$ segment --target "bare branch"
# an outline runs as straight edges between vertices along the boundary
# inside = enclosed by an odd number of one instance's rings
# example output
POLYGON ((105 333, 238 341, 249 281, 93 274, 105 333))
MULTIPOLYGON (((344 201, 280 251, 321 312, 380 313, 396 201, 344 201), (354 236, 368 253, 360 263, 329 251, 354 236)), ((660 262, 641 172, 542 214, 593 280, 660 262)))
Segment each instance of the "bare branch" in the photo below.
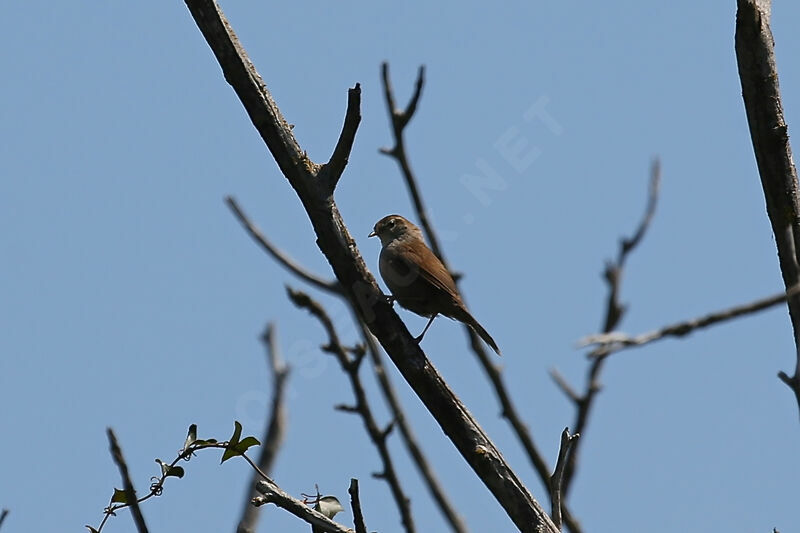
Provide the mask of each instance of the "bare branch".
POLYGON ((400 168, 410 194, 420 223, 432 250, 438 257, 444 261, 442 251, 436 234, 432 226, 405 150, 404 135, 405 128, 415 113, 424 83, 424 66, 420 66, 415 86, 415 91, 406 109, 402 110, 396 109, 394 96, 389 73, 388 63, 384 62, 382 66, 382 78, 386 102, 394 137, 395 145, 390 149, 381 149, 380 152, 395 159, 400 168))
POLYGON ((708 327, 729 320, 764 310, 786 301, 788 297, 800 293, 800 286, 796 286, 790 290, 745 304, 710 313, 703 316, 670 325, 638 335, 632 336, 619 332, 613 332, 586 336, 578 342, 580 346, 599 345, 588 355, 592 357, 603 357, 627 348, 644 345, 670 336, 677 337, 684 336, 696 330, 708 327))
POLYGON ((551 368, 549 373, 556 384, 567 397, 575 403, 580 403, 581 398, 578 394, 566 380, 560 372, 555 368, 551 368))
POLYGON ((319 179, 324 185, 331 196, 347 164, 361 118, 360 111, 360 85, 356 84, 354 88, 348 89, 348 104, 344 124, 334 151, 328 163, 320 169, 319 179))
POLYGON ((561 488, 563 476, 563 469, 570 451, 574 443, 580 436, 580 434, 570 435, 568 426, 562 431, 558 456, 554 471, 549 481, 549 486, 551 497, 552 510, 551 515, 556 526, 561 530, 562 516, 562 505, 561 488))
MULTIPOLYGON (((269 323, 265 329, 261 339, 265 346, 269 368, 272 379, 272 396, 271 409, 265 434, 262 440, 261 452, 257 463, 260 470, 265 473, 269 474, 286 435, 287 423, 287 413, 284 400, 286 384, 290 369, 281 356, 277 340, 276 329, 274 323, 269 323)), ((237 528, 237 533, 252 533, 256 531, 257 524, 259 517, 259 508, 249 503, 257 494, 254 487, 245 504, 240 521, 237 528)), ((256 470, 251 483, 252 488, 262 478, 256 470)))
MULTIPOLYGON (((642 219, 631 237, 621 239, 618 255, 616 262, 608 262, 605 269, 605 277, 609 290, 604 321, 603 332, 607 334, 616 328, 624 314, 625 308, 619 300, 623 269, 628 256, 640 245, 652 221, 657 204, 660 179, 660 164, 656 159, 651 166, 648 198, 642 219)), ((595 357, 591 363, 587 373, 584 392, 582 396, 569 395, 576 407, 575 421, 573 425, 576 434, 585 434, 594 401, 601 388, 599 379, 606 357, 595 357)), ((580 446, 584 439, 575 442, 565 464, 562 483, 562 499, 565 499, 571 486, 579 457, 580 446)))
MULTIPOLYGON (((781 100, 778 75, 774 51, 774 41, 770 26, 771 2, 767 0, 737 0, 735 47, 744 103, 768 213, 776 243, 784 285, 787 289, 800 283, 800 267, 797 262, 800 249, 800 201, 797 172, 793 161, 787 126, 784 117, 781 100)), ((794 295, 787 300, 796 348, 794 377, 790 377, 781 371, 782 380, 793 390, 800 409, 800 295, 794 295)))
POLYGON ((622 272, 628 256, 640 243, 649 227, 655 213, 660 186, 660 163, 657 159, 652 161, 647 204, 642 219, 632 236, 621 239, 617 261, 607 263, 604 275, 609 285, 609 292, 606 315, 602 332, 607 332, 613 330, 623 317, 626 307, 619 300, 619 294, 622 272))
POLYGON ((140 509, 138 500, 135 489, 129 475, 128 468, 113 430, 109 427, 107 430, 107 434, 109 441, 111 455, 120 472, 122 479, 127 502, 131 509, 131 514, 135 525, 139 533, 147 533, 148 529, 140 509))
POLYGON ((352 478, 348 491, 351 498, 351 506, 353 513, 355 529, 356 533, 367 533, 367 529, 365 524, 360 502, 358 479, 352 478))
POLYGON ((287 511, 322 531, 332 533, 354 533, 354 531, 328 518, 323 514, 307 506, 300 500, 294 498, 284 491, 275 482, 267 479, 260 481, 256 484, 256 489, 261 495, 256 497, 252 500, 252 504, 256 506, 260 506, 267 503, 271 503, 287 511))
POLYGON ((233 197, 229 196, 224 200, 233 213, 254 240, 269 254, 280 264, 298 277, 314 286, 327 292, 338 294, 345 294, 340 284, 335 280, 325 280, 313 274, 297 263, 279 248, 271 243, 263 234, 259 228, 247 217, 233 197))
POLYGON ((0 525, 1 527, 8 514, 9 514, 9 510, 7 509, 2 509, 2 511, 0 511, 0 525))
POLYGON ((325 350, 335 355, 342 369, 348 376, 356 401, 355 406, 346 410, 358 412, 361 417, 368 435, 379 453, 383 467, 381 478, 387 481, 400 514, 404 528, 407 533, 413 533, 415 529, 410 507, 410 502, 400 484, 388 446, 386 439, 393 426, 391 423, 385 430, 380 429, 374 417, 356 367, 341 342, 330 317, 322 306, 305 293, 287 287, 288 296, 296 306, 307 310, 320 321, 326 331, 329 340, 325 350))
POLYGON ((382 345, 400 372, 473 470, 492 493, 521 531, 556 531, 550 519, 469 412, 455 396, 421 350, 399 317, 386 300, 372 275, 367 269, 329 191, 317 179, 320 166, 309 160, 296 143, 290 127, 280 114, 266 87, 239 43, 232 29, 213 0, 185 0, 194 19, 219 62, 226 80, 231 84, 287 180, 299 196, 317 236, 317 243, 358 314, 382 345))

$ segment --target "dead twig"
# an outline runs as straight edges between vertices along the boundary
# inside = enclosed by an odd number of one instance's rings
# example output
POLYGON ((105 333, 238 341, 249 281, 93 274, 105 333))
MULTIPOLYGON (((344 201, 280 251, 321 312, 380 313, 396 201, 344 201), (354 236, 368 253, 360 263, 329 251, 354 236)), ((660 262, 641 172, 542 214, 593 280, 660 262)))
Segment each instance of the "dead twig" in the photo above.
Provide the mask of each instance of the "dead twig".
POLYGON ((338 282, 334 280, 325 280, 311 273, 295 261, 279 248, 270 242, 261 231, 246 215, 232 196, 228 196, 225 200, 230 209, 251 237, 270 255, 281 265, 285 267, 289 271, 310 284, 324 291, 342 295, 344 292, 338 282))
POLYGON ((634 336, 629 335, 619 332, 612 332, 587 336, 578 341, 579 346, 597 345, 589 354, 590 357, 604 357, 627 348, 642 346, 669 337, 681 337, 689 334, 696 330, 706 328, 736 318, 755 313, 785 302, 787 298, 800 293, 800 286, 796 286, 787 291, 741 305, 710 313, 706 315, 677 323, 634 336))
MULTIPOLYGON (((290 369, 281 356, 277 340, 276 326, 272 323, 268 323, 260 339, 265 346, 268 364, 272 380, 272 399, 268 422, 262 442, 261 451, 258 461, 259 469, 265 473, 269 473, 285 438, 287 427, 287 411, 284 399, 287 380, 289 375, 290 369)), ((252 533, 256 531, 259 514, 259 509, 250 503, 253 497, 258 496, 254 487, 242 510, 242 517, 237 527, 237 533, 252 533)), ((253 488, 260 478, 259 472, 254 472, 251 484, 253 488)))
POLYGON ((570 435, 569 428, 565 428, 561 434, 559 452, 554 471, 549 480, 549 486, 551 497, 552 510, 551 515, 554 523, 560 530, 562 522, 562 508, 561 486, 563 478, 563 471, 567 458, 574 443, 580 436, 579 434, 570 435))
MULTIPOLYGON (((642 241, 653 219, 657 205, 660 183, 660 164, 658 160, 654 160, 651 167, 648 196, 644 214, 632 236, 621 239, 617 260, 607 262, 604 273, 604 277, 609 289, 605 316, 603 322, 603 332, 607 334, 617 327, 627 309, 620 301, 619 296, 624 266, 629 255, 642 241)), ((581 395, 566 392, 572 389, 559 385, 573 402, 576 408, 575 420, 572 426, 576 434, 585 435, 590 415, 597 396, 601 389, 599 379, 606 357, 597 357, 592 360, 587 373, 584 391, 581 395)), ((586 439, 580 439, 573 444, 571 452, 567 457, 562 479, 562 500, 567 496, 576 471, 581 443, 586 439)))

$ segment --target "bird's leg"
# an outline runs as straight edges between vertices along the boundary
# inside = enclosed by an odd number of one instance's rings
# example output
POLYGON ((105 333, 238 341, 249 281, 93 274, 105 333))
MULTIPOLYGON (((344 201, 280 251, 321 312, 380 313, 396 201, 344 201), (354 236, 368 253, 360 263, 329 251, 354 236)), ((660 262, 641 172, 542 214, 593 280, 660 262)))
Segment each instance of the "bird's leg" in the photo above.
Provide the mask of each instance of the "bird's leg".
POLYGON ((420 343, 425 334, 429 328, 436 317, 438 313, 434 313, 430 318, 427 324, 420 335, 414 339, 418 343, 420 343))

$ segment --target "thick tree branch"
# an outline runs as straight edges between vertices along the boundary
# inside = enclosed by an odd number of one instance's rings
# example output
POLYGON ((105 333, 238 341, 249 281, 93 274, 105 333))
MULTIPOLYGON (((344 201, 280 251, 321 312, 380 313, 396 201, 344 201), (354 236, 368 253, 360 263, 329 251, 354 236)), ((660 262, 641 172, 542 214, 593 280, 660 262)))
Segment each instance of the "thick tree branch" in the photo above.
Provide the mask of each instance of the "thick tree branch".
POLYGON ((289 297, 296 306, 307 310, 320 321, 326 331, 329 340, 323 349, 335 356, 342 369, 348 377, 355 397, 355 407, 342 409, 349 412, 358 413, 362 419, 366 430, 381 458, 383 471, 379 477, 387 481, 400 514, 404 528, 407 533, 413 533, 415 529, 413 518, 411 514, 410 502, 401 486, 388 446, 387 437, 392 425, 385 430, 380 429, 374 417, 364 389, 359 376, 361 357, 351 358, 339 338, 332 321, 322 306, 304 293, 287 288, 289 297))
MULTIPOLYGON (((226 80, 231 84, 285 176, 298 195, 305 208, 317 236, 317 243, 361 318, 380 342, 395 365, 443 430, 520 530, 526 532, 557 531, 546 513, 511 469, 497 449, 472 416, 455 396, 427 358, 383 295, 371 273, 367 269, 339 213, 330 188, 317 179, 320 166, 309 160, 297 145, 291 131, 215 2, 211 0, 185 0, 194 19, 220 63, 226 80)), ((360 95, 360 88, 350 89, 350 99, 360 95)))
MULTIPOLYGON (((268 363, 272 380, 272 399, 269 419, 262 442, 260 455, 257 463, 260 470, 265 473, 269 474, 282 444, 285 438, 287 426, 287 414, 284 400, 286 384, 289 374, 289 368, 283 360, 278 346, 276 330, 273 323, 269 323, 262 335, 261 339, 265 346, 268 363)), ((237 533, 255 533, 259 515, 259 508, 251 504, 252 498, 257 496, 257 491, 253 488, 245 504, 240 521, 237 528, 237 533)), ((250 486, 253 487, 261 479, 261 475, 255 471, 250 486)))
POLYGON ((365 525, 362 509, 361 508, 359 490, 358 480, 352 477, 348 492, 351 498, 351 508, 353 513, 354 525, 356 533, 367 533, 367 529, 365 525))
POLYGON ((120 472, 122 479, 127 502, 130 507, 133 520, 139 533, 147 533, 148 529, 143 517, 139 504, 135 489, 129 475, 128 468, 113 430, 109 427, 107 430, 107 434, 109 441, 111 455, 120 472))
POLYGON ((800 293, 800 286, 796 286, 787 291, 742 305, 732 307, 692 319, 680 322, 638 335, 632 336, 619 332, 613 332, 586 336, 578 342, 580 346, 598 345, 589 355, 591 357, 603 357, 627 348, 644 345, 668 337, 679 337, 684 336, 698 329, 706 328, 719 323, 750 314, 758 312, 784 302, 790 297, 800 293))
POLYGON ((462 518, 456 511, 428 460, 425 456, 409 423, 392 384, 385 370, 380 350, 373 337, 364 324, 355 316, 356 322, 360 329, 383 397, 389 407, 402 439, 417 468, 434 500, 454 533, 467 533, 467 527, 462 518))
MULTIPOLYGON (((787 126, 783 114, 774 49, 774 41, 770 26, 771 0, 737 0, 735 47, 743 96, 749 127, 766 203, 767 212, 775 238, 784 285, 787 289, 800 283, 800 268, 798 264, 798 251, 800 247, 800 202, 796 169, 793 162, 787 126)), ((794 295, 787 300, 796 348, 795 374, 791 378, 783 372, 781 379, 793 390, 800 409, 800 295, 794 295)))

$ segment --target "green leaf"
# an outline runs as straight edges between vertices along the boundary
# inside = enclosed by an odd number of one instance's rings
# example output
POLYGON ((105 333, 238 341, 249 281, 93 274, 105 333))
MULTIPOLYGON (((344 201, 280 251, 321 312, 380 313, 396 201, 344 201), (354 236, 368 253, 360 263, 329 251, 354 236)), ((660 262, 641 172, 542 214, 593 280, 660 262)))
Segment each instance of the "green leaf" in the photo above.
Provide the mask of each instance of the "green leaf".
POLYGON ((161 468, 162 476, 167 477, 176 477, 181 478, 184 476, 185 472, 183 468, 179 466, 170 466, 169 464, 165 463, 159 459, 154 460, 159 464, 161 468))
POLYGON ((168 472, 166 473, 166 477, 174 477, 181 478, 184 476, 185 472, 183 468, 179 466, 175 466, 173 467, 168 467, 168 472))
POLYGON ((183 448, 184 451, 197 441, 197 425, 192 423, 189 427, 188 433, 183 448))
POLYGON ((128 503, 127 500, 127 496, 125 491, 120 489, 115 488, 111 499, 111 503, 120 503, 124 504, 128 503))
POLYGON ((243 453, 247 451, 247 449, 251 447, 260 445, 260 441, 253 436, 249 436, 244 439, 240 441, 240 442, 237 446, 237 450, 239 450, 243 453))
POLYGON ((235 427, 234 432, 232 436, 229 440, 230 444, 235 446, 239 442, 240 436, 241 438, 242 427, 241 423, 237 421, 234 421, 235 427))
POLYGON ((222 457, 221 462, 222 463, 231 458, 242 454, 237 448, 241 434, 242 430, 242 425, 237 421, 235 421, 235 427, 234 432, 228 442, 228 446, 225 450, 222 457))

